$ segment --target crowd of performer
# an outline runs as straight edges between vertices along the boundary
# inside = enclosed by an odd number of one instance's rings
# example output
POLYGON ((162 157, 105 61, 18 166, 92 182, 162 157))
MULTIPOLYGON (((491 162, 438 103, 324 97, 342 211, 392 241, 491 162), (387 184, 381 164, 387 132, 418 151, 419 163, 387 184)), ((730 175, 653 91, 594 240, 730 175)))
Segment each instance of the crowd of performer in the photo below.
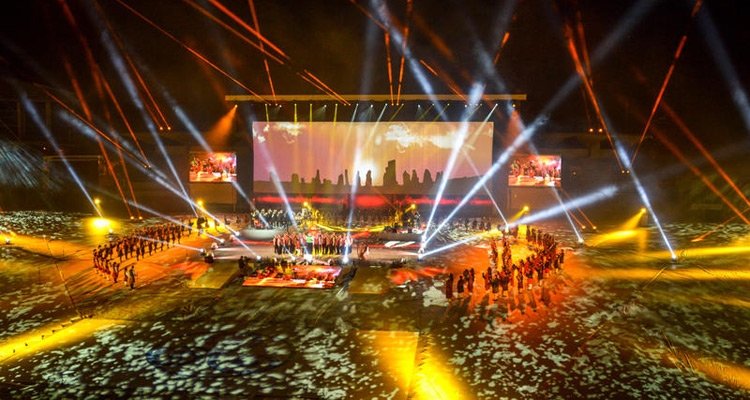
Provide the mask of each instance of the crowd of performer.
MULTIPOLYGON (((553 236, 544 232, 540 229, 529 226, 526 232, 527 247, 532 251, 531 255, 514 262, 512 256, 511 242, 517 238, 518 233, 505 235, 499 243, 494 238, 490 240, 489 265, 486 272, 482 272, 485 293, 491 293, 496 300, 501 296, 506 298, 514 287, 519 295, 525 290, 531 291, 535 284, 542 287, 546 279, 560 271, 564 262, 565 253, 562 248, 558 253, 558 246, 553 236)), ((449 275, 446 281, 445 295, 449 299, 453 299, 454 287, 459 298, 474 293, 475 273, 473 268, 463 270, 455 284, 453 274, 449 275)))
MULTIPOLYGON (((110 279, 117 284, 123 261, 134 258, 138 261, 143 257, 150 256, 154 253, 162 250, 180 242, 187 227, 179 224, 168 223, 136 230, 132 234, 120 237, 98 247, 93 250, 93 264, 95 271, 103 275, 108 281, 110 279)), ((133 289, 135 282, 134 264, 126 267, 123 273, 126 283, 133 289)))
POLYGON ((287 255, 285 254, 300 255, 308 254, 317 255, 347 255, 351 250, 352 242, 352 238, 344 234, 339 234, 331 232, 311 232, 304 234, 303 233, 297 234, 288 232, 275 235, 273 239, 274 254, 279 255, 287 255))
POLYGON ((297 267, 294 263, 284 259, 279 260, 275 259, 270 260, 266 259, 257 263, 250 263, 248 258, 241 256, 238 262, 240 272, 243 276, 261 279, 269 278, 287 280, 304 280, 307 282, 323 282, 332 285, 336 278, 336 274, 327 269, 321 270, 301 268, 297 267))

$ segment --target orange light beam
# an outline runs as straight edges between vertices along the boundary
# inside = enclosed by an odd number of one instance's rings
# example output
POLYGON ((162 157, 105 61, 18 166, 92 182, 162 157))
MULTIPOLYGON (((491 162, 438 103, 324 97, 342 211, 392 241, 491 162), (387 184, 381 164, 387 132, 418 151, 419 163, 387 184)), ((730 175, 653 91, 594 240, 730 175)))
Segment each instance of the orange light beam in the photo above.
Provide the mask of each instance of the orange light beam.
MULTIPOLYGON (((66 71, 74 88, 74 90, 89 121, 91 120, 91 116, 89 108, 83 96, 78 82, 66 57, 64 59, 64 63, 66 71)), ((129 215, 132 215, 118 180, 114 172, 114 170, 101 140, 101 138, 97 138, 97 142, 106 162, 108 169, 112 175, 123 202, 129 215)))
MULTIPOLYGON (((655 102, 639 141, 631 160, 631 165, 633 164, 643 141, 661 101, 663 95, 679 58, 684 47, 687 37, 687 28, 681 39, 672 61, 655 102)), ((703 0, 697 0, 692 11, 690 22, 687 27, 689 27, 697 14, 702 4, 703 0)))
MULTIPOLYGON (((712 191, 739 217, 747 224, 750 225, 750 221, 714 186, 700 171, 679 149, 674 143, 672 143, 660 129, 654 128, 655 137, 661 141, 680 161, 698 177, 699 177, 704 184, 712 191)), ((633 112, 636 117, 643 117, 636 112, 633 112)))
POLYGON ((271 42, 257 31, 249 26, 249 25, 216 0, 208 0, 208 2, 212 4, 217 8, 255 36, 288 61, 291 61, 287 55, 271 42))
POLYGON ((675 112, 667 102, 663 102, 662 108, 672 120, 676 123, 678 127, 701 152, 706 158, 716 169, 725 180, 729 184, 748 206, 750 206, 750 202, 743 192, 739 189, 735 183, 728 175, 725 171, 711 155, 698 139, 695 137, 682 120, 675 112))
POLYGON ((354 5, 368 17, 373 21, 382 29, 387 32, 387 28, 376 18, 366 9, 362 6, 355 0, 350 0, 350 2, 354 5))
MULTIPOLYGON (((276 98, 273 82, 271 77, 270 70, 267 59, 264 55, 264 63, 268 78, 273 98, 275 103, 277 103, 276 98)), ((254 5, 254 0, 248 0, 254 24, 256 30, 260 33, 259 23, 257 17, 256 11, 254 5)), ((264 51, 263 41, 259 41, 259 44, 261 51, 264 51)))
MULTIPOLYGON (((257 44, 246 36, 219 19, 209 12, 190 0, 183 0, 189 5, 210 19, 229 31, 242 40, 259 50, 265 55, 272 59, 281 65, 286 65, 292 68, 291 60, 284 54, 284 60, 262 48, 257 44)), ((332 93, 303 75, 299 71, 295 71, 295 74, 299 76, 315 87, 327 94, 342 101, 345 104, 349 105, 349 103, 335 93, 332 93)), ((253 32, 255 30, 249 29, 253 32)))
POLYGON ((139 159, 133 154, 129 151, 121 146, 115 141, 105 134, 90 122, 81 116, 77 113, 70 107, 42 86, 38 84, 34 84, 34 86, 41 90, 54 101, 60 105, 72 114, 77 118, 85 123, 93 130, 100 135, 106 139, 116 147, 125 153, 138 163, 145 168, 148 168, 149 166, 139 159))
MULTIPOLYGON (((707 159, 747 205, 750 206, 750 202, 744 194, 718 163, 710 153, 695 136, 683 121, 666 101, 664 101, 661 106, 663 111, 668 115, 677 126, 683 134, 687 136, 690 141, 699 149, 706 159, 707 159)), ((646 80, 642 73, 637 68, 633 68, 633 72, 637 80, 643 84, 646 85, 646 80)))
POLYGON ((576 49, 572 34, 572 30, 569 25, 566 24, 566 34, 568 45, 568 49, 573 59, 576 70, 579 75, 591 99, 600 123, 604 130, 612 148, 613 153, 621 170, 625 170, 618 155, 605 121, 603 117, 595 95, 584 71, 576 49))
POLYGON ((244 35, 197 4, 190 0, 183 0, 189 5, 211 20, 229 31, 242 40, 263 53, 266 56, 277 62, 279 65, 287 65, 287 63, 274 54, 271 53, 244 35))
POLYGON ((264 103, 268 103, 263 98, 243 84, 233 77, 211 62, 199 53, 156 24, 152 21, 125 3, 121 0, 115 0, 121 5, 146 22, 177 43, 204 62, 247 91, 264 103))
POLYGON ((422 59, 419 59, 420 63, 424 65, 433 75, 438 76, 437 72, 428 64, 422 59))
POLYGON ((404 30, 404 35, 402 43, 402 55, 401 59, 398 86, 396 101, 398 105, 400 102, 400 96, 403 76, 405 60, 405 56, 407 44, 409 36, 409 23, 410 17, 413 7, 413 0, 407 0, 406 24, 404 30))
MULTIPOLYGON (((691 242, 697 242, 702 240, 706 237, 720 228, 736 219, 738 216, 736 215, 732 217, 731 217, 707 232, 691 240, 691 242)), ((750 210, 750 207, 746 207, 742 212, 743 214, 750 210)))
POLYGON ((496 66, 500 58, 501 52, 503 48, 507 42, 509 38, 509 32, 506 32, 502 40, 492 64, 496 66))
MULTIPOLYGON (((74 17, 65 0, 59 0, 58 2, 63 9, 65 15, 68 21, 75 30, 79 40, 86 53, 92 76, 96 84, 97 91, 102 102, 102 106, 107 120, 111 125, 111 116, 107 107, 102 90, 102 83, 108 85, 95 60, 85 37, 79 29, 74 17)), ((89 122, 92 122, 92 115, 83 95, 77 80, 69 63, 67 57, 63 56, 64 63, 67 75, 70 79, 77 97, 89 122)), ((106 162, 128 214, 132 217, 132 213, 123 192, 120 184, 105 148, 100 138, 96 139, 106 162)))
POLYGON ((110 86, 104 77, 102 71, 98 70, 99 75, 104 83, 104 86, 110 98, 115 106, 123 121, 128 131, 135 142, 140 152, 144 159, 148 163, 147 159, 143 150, 139 143, 129 122, 125 116, 123 111, 112 91, 110 86))
POLYGON ((392 64, 391 60, 390 41, 389 35, 388 31, 385 31, 384 36, 385 46, 386 50, 389 85, 391 101, 391 105, 394 105, 393 90, 392 64))
MULTIPOLYGON (((579 212, 592 228, 596 226, 578 206, 575 206, 576 210, 579 212)), ((572 199, 566 191, 561 187, 561 190, 563 193, 568 199, 568 200, 572 201, 572 199)))
MULTIPOLYGON (((145 155, 138 142, 131 127, 110 87, 108 83, 104 78, 100 69, 98 74, 102 75, 102 78, 109 96, 116 108, 131 135, 135 141, 144 159, 146 159, 145 155)), ((118 147, 118 154, 125 177, 135 206, 139 217, 141 216, 137 201, 129 175, 128 171, 121 152, 118 147)))
MULTIPOLYGON (((124 56, 127 62, 153 106, 163 122, 167 129, 172 129, 171 128, 160 108, 154 98, 151 92, 146 85, 141 75, 136 67, 109 21, 97 2, 93 2, 96 6, 110 33, 121 52, 124 56)), ((155 116, 148 106, 146 108, 154 121, 161 129, 161 124, 155 117, 155 116)), ((144 100, 144 106, 146 103, 144 100)))
MULTIPOLYGON (((257 31, 249 26, 249 25, 219 2, 216 0, 209 0, 207 1, 221 11, 264 43, 277 52, 291 65, 291 58, 288 56, 266 38, 257 31)), ((346 104, 350 104, 348 102, 308 71, 303 69, 304 73, 306 74, 315 81, 328 90, 329 94, 346 104)), ((116 1, 121 2, 121 0, 116 1)))
POLYGON ((582 16, 580 10, 577 10, 576 17, 577 31, 584 63, 586 75, 589 81, 589 84, 593 87, 592 69, 591 66, 585 37, 584 28, 582 22, 582 16))
POLYGON ((582 223, 575 215, 572 211, 566 209, 567 214, 575 220, 577 224, 581 227, 581 229, 585 228, 585 224, 582 223))

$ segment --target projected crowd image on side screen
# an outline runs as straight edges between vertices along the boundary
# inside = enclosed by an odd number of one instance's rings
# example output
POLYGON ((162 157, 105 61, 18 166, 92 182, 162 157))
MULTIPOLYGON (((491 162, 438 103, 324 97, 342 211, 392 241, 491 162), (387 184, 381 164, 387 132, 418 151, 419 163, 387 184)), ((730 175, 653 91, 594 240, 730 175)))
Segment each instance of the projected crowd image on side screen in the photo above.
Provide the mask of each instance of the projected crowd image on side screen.
POLYGON ((561 157, 553 155, 516 155, 511 160, 508 184, 511 186, 528 186, 557 187, 561 187, 561 157))
POLYGON ((189 178, 190 182, 235 182, 237 177, 236 168, 236 153, 209 153, 203 152, 201 153, 191 153, 190 158, 190 169, 189 178))
POLYGON ((457 145, 460 149, 450 175, 446 194, 466 192, 491 165, 493 123, 476 122, 353 122, 304 122, 295 124, 290 122, 255 122, 253 126, 254 150, 254 187, 256 192, 275 192, 271 175, 274 170, 285 190, 303 193, 349 193, 353 184, 360 183, 360 193, 397 194, 434 194, 445 170, 453 148, 457 145))

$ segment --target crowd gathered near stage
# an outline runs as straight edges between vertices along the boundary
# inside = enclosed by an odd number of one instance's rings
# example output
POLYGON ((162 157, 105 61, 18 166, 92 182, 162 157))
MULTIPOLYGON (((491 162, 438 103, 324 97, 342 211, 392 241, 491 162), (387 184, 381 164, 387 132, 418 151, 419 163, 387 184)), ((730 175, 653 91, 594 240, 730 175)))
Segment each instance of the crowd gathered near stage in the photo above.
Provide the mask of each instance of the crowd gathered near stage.
POLYGON ((288 232, 275 235, 273 239, 274 254, 279 255, 302 255, 306 254, 326 256, 327 255, 347 255, 351 250, 353 240, 349 235, 330 232, 315 232, 311 231, 305 234, 301 233, 297 234, 288 232))
MULTIPOLYGON (((491 293, 495 299, 508 296, 514 288, 519 295, 526 290, 531 291, 535 285, 543 286, 546 279, 560 272, 564 263, 565 253, 564 249, 558 250, 558 246, 553 236, 529 225, 526 231, 526 243, 532 254, 515 262, 512 256, 511 242, 518 240, 518 229, 516 228, 503 235, 501 242, 490 238, 489 265, 485 271, 481 273, 484 293, 491 293)), ((449 275, 446 281, 445 290, 446 298, 450 300, 454 298, 454 289, 458 298, 472 295, 476 288, 476 278, 474 268, 468 268, 461 273, 456 282, 453 274, 449 275)))
MULTIPOLYGON (((168 223, 139 229, 128 235, 117 238, 97 247, 93 251, 93 265, 95 270, 107 279, 117 283, 122 267, 122 262, 133 258, 137 261, 176 244, 180 242, 188 227, 182 224, 168 223)), ((123 269, 123 275, 126 283, 133 289, 135 281, 134 263, 123 269)))

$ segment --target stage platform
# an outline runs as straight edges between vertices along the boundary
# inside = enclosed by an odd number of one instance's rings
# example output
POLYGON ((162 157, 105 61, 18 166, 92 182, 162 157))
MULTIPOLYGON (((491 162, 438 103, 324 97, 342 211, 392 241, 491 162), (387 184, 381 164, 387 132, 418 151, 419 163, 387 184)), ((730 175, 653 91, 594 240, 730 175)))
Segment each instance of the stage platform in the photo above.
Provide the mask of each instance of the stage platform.
POLYGON ((273 287, 292 288, 327 289, 334 287, 337 278, 342 271, 342 267, 323 265, 295 265, 290 267, 295 272, 296 278, 284 277, 277 277, 279 273, 275 272, 269 276, 264 276, 248 277, 243 281, 242 286, 249 286, 273 287))

